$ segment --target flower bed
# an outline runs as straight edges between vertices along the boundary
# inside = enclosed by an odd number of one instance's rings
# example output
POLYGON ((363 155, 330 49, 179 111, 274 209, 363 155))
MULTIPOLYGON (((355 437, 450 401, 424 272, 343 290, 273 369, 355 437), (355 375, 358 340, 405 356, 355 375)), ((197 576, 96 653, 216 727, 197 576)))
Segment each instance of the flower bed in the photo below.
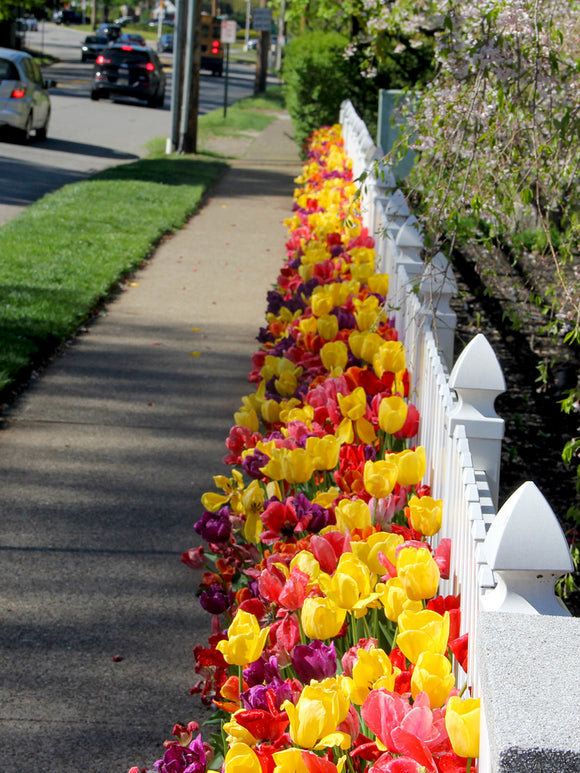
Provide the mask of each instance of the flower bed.
POLYGON ((226 443, 232 475, 214 477, 217 489, 201 498, 205 511, 194 528, 209 545, 185 552, 181 560, 195 569, 203 568, 199 602, 213 616, 210 642, 193 650, 202 702, 215 707, 218 732, 203 737, 196 722, 174 728, 175 740, 165 742, 165 755, 153 766, 161 773, 239 773, 331 773, 338 772, 411 773, 424 770, 458 773, 469 769, 479 750, 479 701, 461 696, 455 684, 454 665, 466 663, 467 635, 460 636, 459 598, 437 596, 439 579, 448 572, 450 544, 444 539, 434 553, 427 539, 440 529, 444 508, 422 481, 425 471, 425 450, 413 444, 421 418, 409 399, 405 351, 386 312, 388 276, 375 273, 374 241, 361 226, 355 184, 343 149, 339 126, 321 128, 310 139, 308 159, 295 194, 294 214, 288 221, 287 259, 267 300, 267 325, 261 329, 249 379, 257 390, 244 399, 226 443))

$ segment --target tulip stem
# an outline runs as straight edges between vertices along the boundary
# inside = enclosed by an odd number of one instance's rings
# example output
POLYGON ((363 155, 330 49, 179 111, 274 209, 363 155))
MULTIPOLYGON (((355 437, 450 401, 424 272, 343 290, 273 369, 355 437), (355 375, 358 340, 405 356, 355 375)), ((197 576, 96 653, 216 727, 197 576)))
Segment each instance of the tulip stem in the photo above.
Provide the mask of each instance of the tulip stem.
POLYGON ((351 773, 355 773, 354 765, 353 764, 352 760, 348 754, 346 756, 346 760, 347 766, 349 770, 351 773))
POLYGON ((306 638, 302 624, 301 618, 300 614, 297 614, 297 618, 299 627, 300 634, 301 644, 305 645, 306 643, 306 638))
POLYGON ((392 652, 396 645, 396 641, 398 632, 398 625, 395 625, 391 642, 391 652, 392 652))
POLYGON ((366 618, 366 613, 362 618, 363 624, 367 638, 368 639, 372 638, 370 629, 369 628, 366 618))
POLYGON ((239 691, 238 695, 240 707, 241 709, 241 695, 243 691, 243 667, 242 665, 238 665, 238 671, 239 691))
POLYGON ((472 758, 470 756, 467 760, 466 769, 466 773, 470 773, 471 769, 472 762, 472 758))

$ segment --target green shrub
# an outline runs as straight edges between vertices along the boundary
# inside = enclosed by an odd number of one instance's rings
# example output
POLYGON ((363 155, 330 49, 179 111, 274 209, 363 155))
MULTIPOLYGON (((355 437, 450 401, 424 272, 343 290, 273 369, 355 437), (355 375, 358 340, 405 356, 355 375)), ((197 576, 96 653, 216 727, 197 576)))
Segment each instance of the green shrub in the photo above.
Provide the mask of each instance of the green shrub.
POLYGON ((348 41, 345 37, 337 33, 312 32, 295 38, 285 48, 282 72, 285 88, 286 105, 292 120, 297 142, 301 147, 310 133, 324 125, 330 125, 337 122, 341 103, 348 95, 349 64, 344 59, 343 53, 348 41))

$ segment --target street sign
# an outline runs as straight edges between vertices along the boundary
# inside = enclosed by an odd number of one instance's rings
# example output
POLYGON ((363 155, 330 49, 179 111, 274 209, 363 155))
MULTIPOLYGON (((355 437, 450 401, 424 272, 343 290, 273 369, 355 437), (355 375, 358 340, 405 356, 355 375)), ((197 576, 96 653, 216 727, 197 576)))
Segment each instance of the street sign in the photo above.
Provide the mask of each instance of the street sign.
POLYGON ((252 26, 255 31, 264 31, 271 32, 272 24, 272 15, 271 8, 256 8, 252 10, 252 26))
POLYGON ((220 39, 222 43, 232 44, 236 42, 236 38, 237 24, 235 20, 221 20, 221 34, 220 39))

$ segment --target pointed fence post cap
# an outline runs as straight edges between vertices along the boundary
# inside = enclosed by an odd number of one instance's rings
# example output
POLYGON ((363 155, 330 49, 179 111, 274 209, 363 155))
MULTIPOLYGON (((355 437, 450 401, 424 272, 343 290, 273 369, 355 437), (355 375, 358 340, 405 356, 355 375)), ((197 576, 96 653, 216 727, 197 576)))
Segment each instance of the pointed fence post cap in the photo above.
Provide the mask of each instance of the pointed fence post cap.
POLYGON ((457 291, 457 283, 451 265, 443 253, 438 252, 427 264, 422 277, 420 290, 423 294, 432 295, 439 294, 454 295, 457 291))
POLYGON ((387 217, 392 218, 408 218, 410 214, 410 210, 406 199, 403 193, 400 189, 396 189, 388 198, 385 209, 387 217))
POLYGON ((460 354, 450 375, 449 384, 450 388, 457 390, 468 389, 486 390, 497 395, 505 391, 506 387, 505 380, 501 367, 493 349, 482 333, 476 335, 460 354))
POLYGON ((423 238, 420 225, 416 217, 411 214, 404 223, 399 230, 396 240, 397 245, 401 248, 423 248, 423 238))
POLYGON ((573 564, 566 539, 555 515, 547 500, 533 482, 526 482, 519 487, 503 505, 489 529, 485 542, 485 554, 489 566, 496 571, 569 572, 573 570, 573 564))

